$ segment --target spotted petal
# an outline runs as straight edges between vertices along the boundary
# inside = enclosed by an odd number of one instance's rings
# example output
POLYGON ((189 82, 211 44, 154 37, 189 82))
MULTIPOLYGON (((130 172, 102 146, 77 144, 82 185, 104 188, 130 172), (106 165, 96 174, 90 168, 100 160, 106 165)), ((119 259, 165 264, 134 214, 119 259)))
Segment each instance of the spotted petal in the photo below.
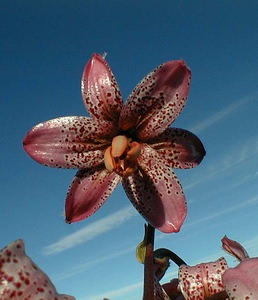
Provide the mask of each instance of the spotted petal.
POLYGON ((224 290, 222 283, 222 275, 228 267, 226 261, 223 257, 218 260, 214 262, 206 263, 199 264, 195 266, 190 266, 184 265, 180 266, 179 271, 179 277, 180 289, 186 300, 206 299, 224 290))
POLYGON ((237 267, 226 270, 222 277, 223 283, 230 299, 233 300, 258 300, 258 258, 247 258, 238 265, 237 267))
POLYGON ((78 171, 69 189, 66 201, 66 221, 69 223, 79 221, 86 218, 90 216, 100 208, 106 200, 112 193, 115 188, 120 181, 120 177, 115 173, 110 173, 108 170, 98 167, 96 168, 85 169, 78 171))
POLYGON ((164 159, 154 150, 150 147, 146 145, 142 145, 141 155, 138 159, 139 169, 131 176, 123 180, 123 185, 128 197, 136 208, 151 225, 163 232, 178 232, 186 216, 187 209, 182 188, 174 172, 164 159))
POLYGON ((85 168, 97 165, 103 162, 104 150, 109 143, 107 139, 112 137, 113 134, 116 130, 111 122, 99 121, 84 117, 61 117, 37 125, 29 131, 23 141, 24 148, 31 157, 38 162, 47 166, 65 168, 85 168))
POLYGON ((144 78, 136 87, 131 94, 121 112, 119 122, 120 129, 134 131, 136 127, 136 134, 141 141, 146 141, 162 133, 177 117, 183 109, 189 91, 190 83, 190 71, 184 61, 170 61, 158 67, 144 78))
POLYGON ((81 87, 83 100, 86 107, 91 116, 105 120, 110 121, 117 121, 123 104, 123 101, 119 89, 118 85, 110 68, 107 62, 102 56, 98 54, 94 54, 87 64, 85 68, 83 73, 81 87))
POLYGON ((199 138, 192 133, 186 130, 177 128, 168 128, 165 132, 160 135, 152 140, 148 142, 158 153, 162 155, 173 168, 191 168, 197 166, 202 160, 205 154, 205 150, 203 145, 199 138))
POLYGON ((58 294, 54 286, 46 274, 36 266, 34 262, 25 254, 24 245, 23 240, 16 240, 0 251, 0 294, 1 300, 11 300, 9 299, 22 300, 26 299, 35 300, 54 300, 52 299, 61 300, 75 300, 75 298, 71 296, 58 294))

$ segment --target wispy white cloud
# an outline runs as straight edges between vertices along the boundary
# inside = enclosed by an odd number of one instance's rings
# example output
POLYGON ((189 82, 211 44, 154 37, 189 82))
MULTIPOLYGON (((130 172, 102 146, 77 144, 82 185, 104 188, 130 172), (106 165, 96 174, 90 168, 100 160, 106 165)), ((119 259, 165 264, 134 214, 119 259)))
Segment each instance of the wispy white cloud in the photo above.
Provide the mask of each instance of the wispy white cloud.
MULTIPOLYGON (((141 282, 139 282, 137 283, 122 287, 118 289, 108 291, 97 295, 92 296, 88 296, 85 298, 80 299, 83 300, 101 300, 104 298, 109 298, 113 300, 121 299, 125 299, 125 297, 128 299, 128 294, 141 288, 142 288, 143 283, 141 282), (124 297, 122 297, 123 295, 124 297)), ((132 300, 133 300, 130 296, 129 298, 132 300)), ((140 299, 138 298, 140 297, 136 298, 134 299, 140 299)))
POLYGON ((79 274, 94 266, 103 262, 106 261, 116 258, 120 256, 125 255, 131 252, 131 253, 135 252, 135 246, 131 247, 128 247, 119 251, 110 253, 111 254, 103 255, 95 259, 91 259, 84 263, 80 263, 79 265, 75 265, 74 267, 69 270, 66 270, 66 272, 58 275, 56 276, 55 281, 66 279, 79 274))
POLYGON ((253 159, 253 157, 257 156, 258 150, 258 135, 249 139, 246 143, 235 148, 234 150, 230 149, 227 153, 223 153, 223 157, 217 158, 216 164, 212 162, 203 176, 201 176, 196 180, 192 181, 189 185, 184 186, 184 190, 186 190, 195 187, 195 186, 220 174, 226 172, 249 159, 253 159))
POLYGON ((254 237, 242 243, 241 241, 241 243, 247 250, 249 254, 254 253, 255 256, 258 257, 258 237, 256 236, 254 236, 254 237))
POLYGON ((218 212, 214 213, 202 218, 200 218, 192 222, 190 222, 184 225, 186 227, 184 228, 190 227, 194 225, 208 221, 229 213, 233 213, 232 212, 237 210, 242 209, 245 207, 253 205, 258 203, 258 195, 255 196, 237 205, 235 205, 223 210, 219 210, 218 212))
POLYGON ((253 94, 240 99, 240 100, 234 102, 228 106, 210 116, 206 119, 204 120, 200 123, 195 126, 191 127, 191 131, 197 134, 198 133, 215 124, 235 111, 244 105, 252 101, 257 98, 257 94, 253 94))
POLYGON ((92 223, 77 231, 60 239, 56 242, 43 248, 43 254, 47 255, 56 254, 64 251, 68 249, 79 245, 95 238, 98 236, 103 234, 113 229, 130 219, 137 214, 136 210, 132 206, 128 206, 110 215, 92 223))
POLYGON ((228 184, 227 187, 229 189, 233 189, 234 187, 234 189, 242 185, 246 185, 244 184, 251 182, 255 180, 257 180, 256 177, 254 173, 249 173, 251 174, 244 175, 237 180, 236 180, 232 183, 228 184))
MULTIPOLYGON (((185 229, 189 230, 190 228, 192 231, 191 227, 196 225, 199 224, 204 223, 222 216, 228 214, 238 210, 244 210, 242 209, 249 206, 256 205, 258 202, 258 195, 255 195, 249 199, 244 201, 237 205, 232 206, 223 210, 221 209, 218 211, 206 216, 202 218, 198 218, 197 220, 191 222, 187 222, 183 225, 185 229)), ((159 240, 166 238, 167 238, 167 235, 159 232, 157 232, 156 241, 159 240)), ((257 239, 257 244, 258 242, 258 237, 257 239)), ((254 242, 256 242, 255 239, 254 242)), ((258 252, 257 255, 258 257, 258 252)))

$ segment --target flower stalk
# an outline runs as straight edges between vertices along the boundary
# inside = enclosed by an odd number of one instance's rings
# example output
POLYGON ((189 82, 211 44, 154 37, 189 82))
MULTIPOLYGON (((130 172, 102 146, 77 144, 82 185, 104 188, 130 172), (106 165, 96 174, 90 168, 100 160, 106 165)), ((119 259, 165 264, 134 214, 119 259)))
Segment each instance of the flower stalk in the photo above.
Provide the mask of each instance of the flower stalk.
POLYGON ((143 300, 154 300, 154 277, 153 258, 154 240, 155 232, 155 228, 148 224, 147 228, 146 237, 146 252, 144 264, 144 285, 143 300))

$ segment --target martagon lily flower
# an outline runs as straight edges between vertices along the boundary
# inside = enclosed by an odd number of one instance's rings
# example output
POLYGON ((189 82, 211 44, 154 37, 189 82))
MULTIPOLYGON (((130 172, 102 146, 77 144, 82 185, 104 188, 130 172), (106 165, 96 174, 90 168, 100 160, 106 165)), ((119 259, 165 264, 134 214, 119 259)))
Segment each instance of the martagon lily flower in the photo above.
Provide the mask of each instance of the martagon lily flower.
POLYGON ((98 210, 112 193, 116 186, 121 180, 127 195, 135 207, 152 226, 164 232, 178 232, 186 216, 187 209, 185 199, 181 185, 172 168, 191 168, 198 165, 205 155, 205 150, 199 138, 187 130, 169 127, 181 112, 185 104, 190 85, 190 71, 185 62, 180 60, 166 62, 147 75, 136 87, 124 104, 115 78, 105 58, 98 54, 94 54, 85 67, 82 78, 82 95, 84 103, 91 117, 76 116, 62 117, 41 123, 30 130, 23 141, 24 148, 29 155, 38 162, 46 166, 62 168, 74 168, 79 169, 68 191, 66 202, 66 221, 69 223, 81 220, 88 217, 98 210))
POLYGON ((60 294, 58 294, 54 286, 47 275, 26 255, 24 248, 24 244, 22 240, 16 240, 0 251, 0 300, 11 300, 9 299, 19 300, 75 300, 75 298, 71 296, 60 294))

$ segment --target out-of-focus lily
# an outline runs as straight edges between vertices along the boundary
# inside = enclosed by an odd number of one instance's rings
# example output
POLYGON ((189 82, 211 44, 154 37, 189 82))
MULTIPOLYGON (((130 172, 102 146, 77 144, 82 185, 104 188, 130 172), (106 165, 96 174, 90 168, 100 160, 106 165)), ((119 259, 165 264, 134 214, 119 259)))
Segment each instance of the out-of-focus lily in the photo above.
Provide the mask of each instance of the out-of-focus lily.
POLYGON ((186 204, 182 188, 172 168, 191 168, 199 164, 205 155, 204 147, 198 137, 186 130, 169 127, 181 112, 185 104, 190 85, 190 71, 184 61, 170 61, 163 64, 150 73, 138 84, 124 104, 117 83, 107 62, 100 54, 94 54, 85 67, 82 78, 82 98, 91 118, 74 116, 57 118, 37 125, 29 131, 23 141, 24 147, 28 154, 39 163, 52 167, 79 169, 69 189, 66 201, 66 221, 70 223, 87 218, 100 208, 121 180, 127 195, 135 207, 152 226, 164 232, 178 232, 186 216, 186 204))
POLYGON ((222 245, 225 250, 240 260, 240 264, 234 268, 226 270, 222 277, 223 284, 231 300, 258 300, 258 258, 249 258, 248 254, 241 244, 235 241, 230 239, 225 236, 222 240, 222 245))
POLYGON ((37 267, 33 261, 25 254, 24 245, 23 240, 16 240, 0 251, 0 300, 11 300, 9 299, 21 300, 27 299, 34 300, 38 300, 42 299, 47 300, 75 300, 75 298, 71 296, 58 294, 54 286, 47 275, 37 267))
POLYGON ((164 290, 171 300, 184 300, 188 299, 197 300, 227 300, 229 299, 227 293, 223 290, 208 297, 201 298, 194 292, 190 297, 186 298, 183 296, 180 290, 179 283, 178 279, 174 278, 176 279, 173 279, 169 282, 162 285, 163 290, 164 290))
POLYGON ((228 267, 225 259, 222 257, 215 262, 203 263, 199 264, 195 266, 182 265, 179 269, 179 283, 180 289, 182 293, 186 300, 195 300, 208 299, 221 292, 224 292, 224 288, 222 282, 222 275, 228 267))
MULTIPOLYGON (((236 268, 228 268, 226 261, 223 257, 215 262, 202 263, 192 267, 185 264, 180 263, 178 279, 176 278, 161 286, 156 285, 156 289, 160 292, 159 294, 158 300, 166 299, 177 300, 258 300, 258 258, 250 258, 247 252, 241 244, 235 241, 230 239, 225 236, 222 240, 222 248, 238 259, 240 263, 236 268), (163 294, 165 297, 161 298, 163 294)), ((159 264, 159 261, 155 260, 156 266, 155 273, 157 280, 160 277, 156 275, 161 273, 162 270, 166 271, 166 268, 162 268, 164 264, 159 264)), ((161 253, 163 257, 162 250, 161 253)))

